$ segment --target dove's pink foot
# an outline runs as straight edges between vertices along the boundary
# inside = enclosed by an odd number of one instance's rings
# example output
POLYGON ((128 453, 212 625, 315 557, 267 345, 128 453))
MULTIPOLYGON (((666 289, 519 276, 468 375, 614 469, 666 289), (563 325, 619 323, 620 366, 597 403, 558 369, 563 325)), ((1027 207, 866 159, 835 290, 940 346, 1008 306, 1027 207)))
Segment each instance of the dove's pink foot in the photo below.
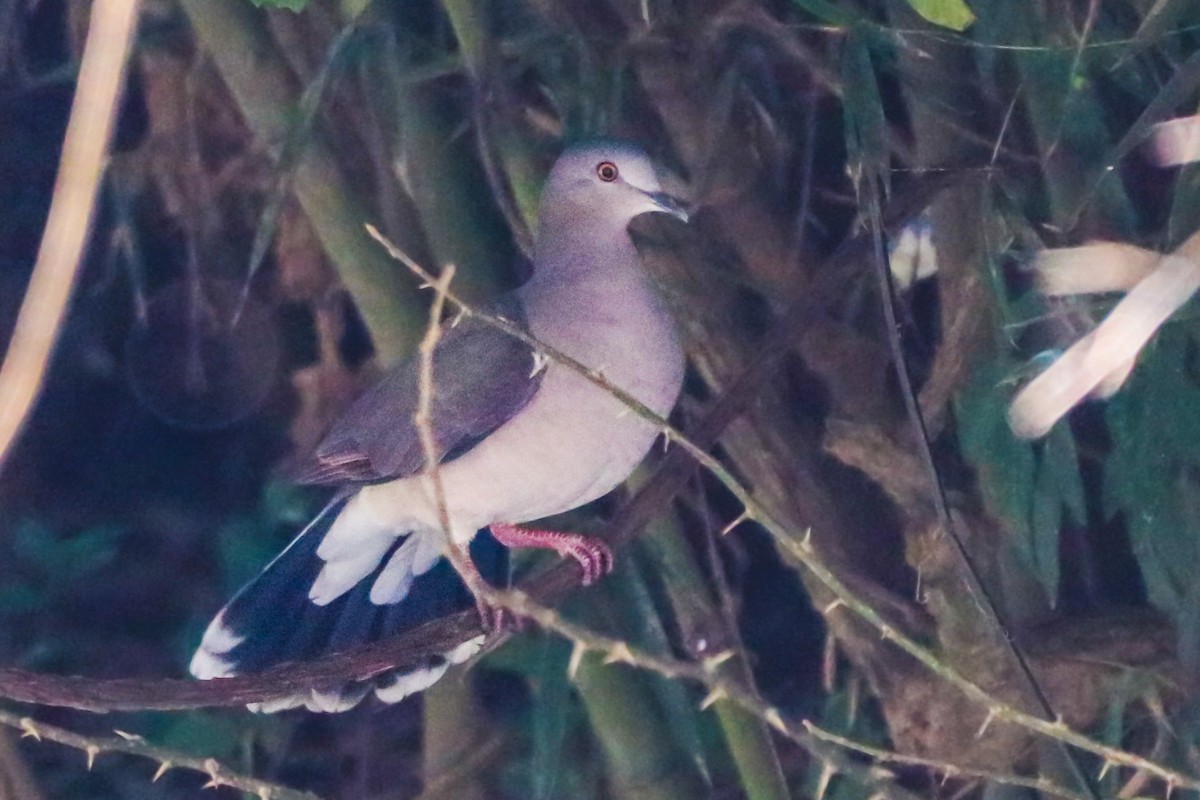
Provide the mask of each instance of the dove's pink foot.
POLYGON ((493 523, 490 527, 493 536, 502 544, 508 547, 521 547, 551 549, 563 556, 569 556, 578 562, 582 570, 582 585, 589 585, 610 572, 613 568, 614 558, 612 551, 605 543, 595 538, 571 533, 526 528, 504 523, 493 523))

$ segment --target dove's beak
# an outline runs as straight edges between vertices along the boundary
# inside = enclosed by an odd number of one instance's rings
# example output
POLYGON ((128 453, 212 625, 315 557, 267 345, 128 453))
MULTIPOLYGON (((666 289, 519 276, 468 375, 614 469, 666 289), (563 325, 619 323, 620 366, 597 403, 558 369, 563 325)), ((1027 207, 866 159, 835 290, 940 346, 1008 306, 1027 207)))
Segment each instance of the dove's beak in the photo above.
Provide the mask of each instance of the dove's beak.
POLYGON ((685 222, 689 221, 689 215, 687 211, 679 200, 662 192, 644 192, 657 207, 657 209, 685 222))

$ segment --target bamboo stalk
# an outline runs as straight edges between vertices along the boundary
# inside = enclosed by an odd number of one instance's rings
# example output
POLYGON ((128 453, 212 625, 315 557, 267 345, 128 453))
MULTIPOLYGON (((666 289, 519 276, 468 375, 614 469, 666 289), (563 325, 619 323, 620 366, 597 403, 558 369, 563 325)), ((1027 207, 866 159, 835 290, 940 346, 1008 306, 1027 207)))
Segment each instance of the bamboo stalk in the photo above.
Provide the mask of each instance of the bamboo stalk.
MULTIPOLYGON (((292 187, 321 243, 357 305, 383 361, 390 362, 409 352, 419 336, 425 316, 409 282, 365 232, 363 225, 371 221, 367 201, 345 179, 329 146, 317 126, 297 166, 292 187)), ((202 46, 209 52, 249 125, 259 140, 272 149, 281 146, 297 112, 300 94, 297 82, 267 30, 262 14, 240 0, 182 0, 182 5, 202 46)))
MULTIPOLYGON (((616 797, 640 800, 689 800, 707 795, 707 789, 684 749, 650 682, 659 678, 619 665, 607 663, 602 655, 589 652, 580 659, 575 675, 575 681, 594 733, 605 753, 613 793, 616 797)), ((603 596, 617 591, 618 572, 597 588, 596 595, 589 597, 583 613, 590 627, 596 627, 602 617, 621 616, 613 611, 611 599, 603 596)))
MULTIPOLYGON (((511 222, 522 222, 531 232, 536 229, 537 210, 543 174, 533 148, 526 137, 518 134, 501 118, 500 129, 493 132, 490 120, 485 126, 486 144, 495 148, 499 170, 505 179, 520 218, 511 222)), ((488 35, 485 10, 481 0, 442 0, 442 4, 449 18, 460 47, 460 52, 469 73, 476 82, 482 83, 486 64, 488 35)), ((520 241, 522 231, 515 231, 520 241)))
MULTIPOLYGON (((700 657, 723 650, 728 642, 736 640, 736 632, 730 629, 715 601, 700 568, 682 535, 676 520, 672 517, 655 520, 636 543, 654 560, 685 641, 689 646, 698 644, 688 632, 695 632, 706 637, 700 657)), ((767 724, 728 697, 715 699, 712 705, 748 800, 785 800, 790 797, 776 749, 767 724)), ((722 662, 717 668, 718 676, 752 686, 750 672, 740 647, 735 647, 735 657, 722 662)))

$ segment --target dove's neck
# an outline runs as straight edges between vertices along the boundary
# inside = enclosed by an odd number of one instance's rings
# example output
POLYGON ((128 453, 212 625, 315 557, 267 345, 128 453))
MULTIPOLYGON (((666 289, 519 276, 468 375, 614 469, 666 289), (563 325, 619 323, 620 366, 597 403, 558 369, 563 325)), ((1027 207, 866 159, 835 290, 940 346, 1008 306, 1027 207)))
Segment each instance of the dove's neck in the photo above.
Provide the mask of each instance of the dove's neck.
POLYGON ((621 309, 632 304, 631 312, 636 316, 646 311, 645 305, 657 299, 626 229, 628 219, 609 219, 603 211, 589 215, 565 213, 543 213, 536 241, 531 279, 521 288, 522 300, 533 328, 542 327, 557 320, 569 326, 572 315, 583 314, 577 320, 586 322, 594 317, 605 321, 621 316, 621 309))
MULTIPOLYGON (((657 411, 669 410, 678 391, 683 358, 673 320, 645 270, 622 221, 605 220, 578 216, 570 231, 542 227, 535 253, 533 277, 519 290, 532 336, 561 350, 590 367, 602 370, 610 379, 653 404, 657 411)), ((552 215, 542 225, 554 224, 552 215)))
POLYGON ((539 212, 539 224, 535 242, 533 281, 552 283, 586 280, 594 273, 637 267, 638 256, 627 231, 630 219, 617 209, 607 208, 586 209, 567 202, 548 207, 544 202, 539 212))

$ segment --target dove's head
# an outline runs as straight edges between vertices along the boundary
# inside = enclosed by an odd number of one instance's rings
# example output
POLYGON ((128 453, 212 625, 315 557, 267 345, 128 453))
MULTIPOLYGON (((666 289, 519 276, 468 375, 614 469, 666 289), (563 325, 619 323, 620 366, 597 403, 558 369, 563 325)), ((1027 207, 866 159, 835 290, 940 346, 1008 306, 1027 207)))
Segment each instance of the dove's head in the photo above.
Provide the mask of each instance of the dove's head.
POLYGON ((622 230, 635 216, 650 212, 663 212, 687 221, 687 214, 679 202, 662 191, 653 163, 641 148, 631 143, 609 139, 592 139, 572 145, 563 152, 552 169, 544 187, 539 212, 539 229, 544 222, 567 224, 571 221, 602 220, 620 225, 622 230))

